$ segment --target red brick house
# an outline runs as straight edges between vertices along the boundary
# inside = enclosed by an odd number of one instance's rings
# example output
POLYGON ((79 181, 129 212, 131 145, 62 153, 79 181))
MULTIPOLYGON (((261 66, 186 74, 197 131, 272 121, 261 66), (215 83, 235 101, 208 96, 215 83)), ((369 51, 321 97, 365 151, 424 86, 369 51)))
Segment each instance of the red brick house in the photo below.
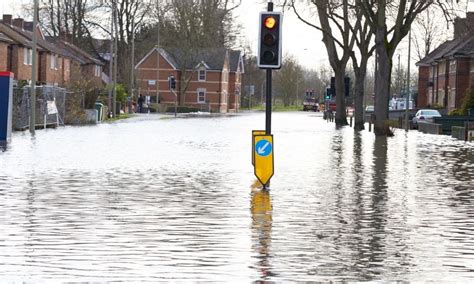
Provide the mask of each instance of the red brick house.
POLYGON ((79 84, 90 89, 102 89, 105 84, 102 79, 102 74, 104 67, 104 63, 100 60, 69 42, 56 38, 47 37, 47 40, 58 48, 71 59, 69 68, 64 68, 64 70, 70 70, 69 74, 65 74, 65 85, 68 87, 79 84))
POLYGON ((178 99, 180 105, 215 112, 239 112, 240 106, 241 75, 244 71, 242 53, 238 51, 223 49, 206 49, 194 55, 192 59, 183 62, 182 51, 178 50, 169 51, 154 47, 136 66, 137 86, 141 94, 157 98, 160 104, 166 106, 174 106, 176 97, 168 88, 168 76, 173 75, 176 80, 176 91, 183 93, 178 99), (159 69, 157 70, 157 61, 159 61, 159 69), (160 92, 157 97, 157 88, 160 92), (182 76, 183 69, 186 73, 182 76), (157 84, 158 72, 159 79, 157 84))
MULTIPOLYGON (((64 86, 66 81, 70 78, 66 75, 70 72, 69 68, 71 59, 60 49, 46 41, 44 35, 38 25, 34 30, 37 36, 38 50, 38 83, 48 85, 64 86)), ((2 24, 0 24, 0 31, 6 34, 20 44, 18 48, 23 50, 23 56, 19 54, 19 57, 23 57, 23 65, 28 65, 30 68, 25 68, 21 67, 21 61, 14 61, 12 68, 18 67, 16 71, 12 70, 15 74, 18 74, 18 80, 22 80, 26 77, 30 79, 31 75, 23 74, 22 70, 29 69, 29 73, 31 73, 31 67, 32 57, 31 50, 33 34, 33 24, 30 22, 26 22, 20 18, 11 20, 11 15, 4 15, 3 17, 2 24), (25 46, 25 40, 29 47, 26 51, 22 46, 25 46)), ((15 51, 13 56, 15 59, 15 51)))
POLYGON ((12 15, 4 15, 0 23, 0 71, 10 71, 14 73, 15 80, 20 81, 27 81, 31 80, 32 56, 32 47, 33 29, 37 35, 37 57, 38 61, 37 78, 38 84, 59 86, 60 87, 69 87, 77 81, 83 81, 85 77, 93 88, 103 88, 102 71, 103 63, 80 49, 71 44, 58 40, 47 41, 38 25, 34 30, 32 22, 26 22, 22 19, 12 19, 12 15))
POLYGON ((454 39, 445 42, 417 63, 419 69, 418 90, 417 104, 418 108, 426 107, 439 106, 449 111, 461 107, 464 96, 474 81, 474 33, 465 27, 469 22, 474 23, 474 13, 468 13, 467 19, 457 19, 455 23, 455 28, 454 39))

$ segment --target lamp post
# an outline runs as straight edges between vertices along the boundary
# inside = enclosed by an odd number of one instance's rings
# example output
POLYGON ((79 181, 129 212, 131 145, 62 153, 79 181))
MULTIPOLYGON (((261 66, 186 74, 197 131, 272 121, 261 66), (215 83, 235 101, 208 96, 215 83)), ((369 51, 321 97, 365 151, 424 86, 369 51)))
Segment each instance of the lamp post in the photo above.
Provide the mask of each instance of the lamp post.
POLYGON ((409 129, 409 111, 410 91, 410 67, 411 47, 411 27, 410 29, 409 34, 409 38, 408 57, 407 78, 407 89, 406 96, 405 115, 405 131, 408 131, 409 129))
POLYGON ((34 4, 33 27, 33 35, 32 42, 33 40, 32 57, 32 62, 31 83, 30 94, 31 100, 30 107, 31 105, 30 122, 29 130, 31 135, 35 136, 36 116, 36 83, 37 55, 36 57, 37 49, 37 36, 35 31, 38 21, 38 7, 39 5, 38 0, 34 0, 34 4))

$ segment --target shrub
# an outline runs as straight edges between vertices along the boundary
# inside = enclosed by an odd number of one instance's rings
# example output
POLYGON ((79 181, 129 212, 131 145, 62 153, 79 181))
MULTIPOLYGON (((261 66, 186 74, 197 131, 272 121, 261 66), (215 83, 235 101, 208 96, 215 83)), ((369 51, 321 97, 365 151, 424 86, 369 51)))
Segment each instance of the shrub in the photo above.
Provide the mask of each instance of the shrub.
POLYGON ((431 106, 433 109, 443 109, 444 107, 442 105, 435 103, 431 106))
POLYGON ((464 115, 467 115, 470 109, 473 108, 474 108, 474 85, 465 95, 463 99, 462 108, 461 108, 463 112, 464 115))
POLYGON ((463 114, 463 110, 461 109, 455 109, 451 110, 448 114, 450 116, 462 116, 463 114))

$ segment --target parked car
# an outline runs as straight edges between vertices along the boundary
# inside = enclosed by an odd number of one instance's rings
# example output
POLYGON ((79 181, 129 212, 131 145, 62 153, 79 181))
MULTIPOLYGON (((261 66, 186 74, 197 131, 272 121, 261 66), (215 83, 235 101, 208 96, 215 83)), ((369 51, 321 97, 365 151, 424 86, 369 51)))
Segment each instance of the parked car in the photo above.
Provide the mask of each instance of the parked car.
POLYGON ((414 128, 418 128, 418 124, 421 123, 429 122, 433 122, 435 117, 439 117, 443 116, 439 113, 439 111, 431 109, 421 109, 419 110, 418 110, 414 117, 413 116, 412 123, 414 128))

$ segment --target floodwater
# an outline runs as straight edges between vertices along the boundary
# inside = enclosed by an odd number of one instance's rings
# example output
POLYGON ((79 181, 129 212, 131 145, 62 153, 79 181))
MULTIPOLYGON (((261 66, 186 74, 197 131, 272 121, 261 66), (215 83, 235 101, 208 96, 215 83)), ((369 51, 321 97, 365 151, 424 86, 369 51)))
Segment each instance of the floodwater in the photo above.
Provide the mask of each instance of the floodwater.
POLYGON ((155 116, 145 116, 115 123, 86 127, 68 127, 38 132, 33 140, 28 133, 15 133, 7 151, 0 154, 0 279, 4 282, 73 282, 242 281, 403 281, 474 282, 474 144, 454 140, 450 137, 400 131, 392 138, 378 138, 366 131, 355 134, 351 128, 336 129, 315 113, 273 113, 275 172, 269 193, 258 188, 251 163, 251 130, 265 127, 264 113, 246 113, 233 116, 165 119, 155 116))

